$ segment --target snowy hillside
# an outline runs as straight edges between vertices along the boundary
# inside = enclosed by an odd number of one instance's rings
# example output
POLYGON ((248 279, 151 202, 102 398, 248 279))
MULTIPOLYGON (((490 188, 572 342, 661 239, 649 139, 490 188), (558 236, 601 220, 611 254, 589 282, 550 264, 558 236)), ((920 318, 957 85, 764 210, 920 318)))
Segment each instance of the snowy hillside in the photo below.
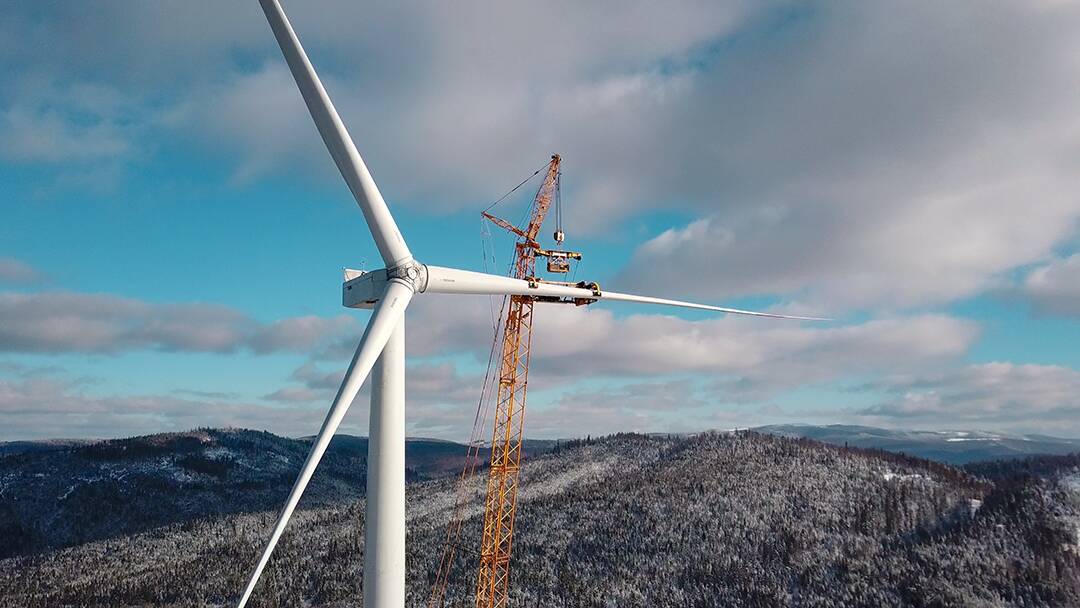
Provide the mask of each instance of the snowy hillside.
MULTIPOLYGON (((524 469, 515 548, 512 606, 649 606, 1080 606, 1080 556, 1076 551, 1075 522, 1080 510, 1074 495, 1054 482, 1028 477, 990 482, 944 464, 753 433, 669 437, 628 435, 563 445, 550 454, 530 459, 524 469)), ((274 510, 257 513, 224 515, 30 557, 0 560, 0 606, 225 606, 241 586, 273 521, 274 510)), ((286 533, 253 599, 256 606, 357 606, 362 586, 362 500, 302 509, 286 533)), ((425 606, 453 502, 452 479, 413 483, 408 494, 408 605, 425 606)), ((479 535, 481 486, 475 483, 448 605, 468 603, 479 535)))
MULTIPOLYGON (((0 558, 133 533, 159 526, 222 514, 277 509, 284 500, 309 449, 311 439, 290 439, 258 431, 206 429, 181 433, 170 433, 108 441, 53 441, 0 443, 0 558)), ((360 498, 365 490, 367 438, 344 435, 335 437, 301 504, 338 504, 360 498)), ((460 471, 465 449, 461 444, 437 440, 409 439, 406 450, 407 480, 433 478, 460 471)))

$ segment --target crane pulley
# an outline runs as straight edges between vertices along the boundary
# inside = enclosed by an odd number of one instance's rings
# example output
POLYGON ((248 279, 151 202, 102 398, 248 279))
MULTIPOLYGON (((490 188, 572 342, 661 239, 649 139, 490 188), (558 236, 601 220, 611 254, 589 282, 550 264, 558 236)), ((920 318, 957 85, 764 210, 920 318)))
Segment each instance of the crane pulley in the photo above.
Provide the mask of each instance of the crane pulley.
POLYGON ((581 260, 581 253, 554 249, 543 249, 536 239, 542 224, 554 200, 556 214, 556 228, 552 235, 556 245, 561 245, 565 240, 565 233, 562 226, 562 219, 559 164, 561 160, 558 155, 553 155, 545 181, 534 200, 532 213, 527 229, 521 229, 505 220, 485 211, 480 215, 522 239, 517 245, 518 248, 531 248, 532 252, 523 252, 535 258, 536 256, 547 258, 547 269, 548 273, 565 274, 570 271, 570 260, 581 260))

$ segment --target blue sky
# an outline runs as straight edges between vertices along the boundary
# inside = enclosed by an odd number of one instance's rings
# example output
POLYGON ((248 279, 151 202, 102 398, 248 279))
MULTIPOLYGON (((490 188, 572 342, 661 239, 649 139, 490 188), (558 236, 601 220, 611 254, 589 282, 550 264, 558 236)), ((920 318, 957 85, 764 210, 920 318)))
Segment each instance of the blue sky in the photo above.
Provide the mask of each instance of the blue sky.
MULTIPOLYGON (((546 438, 621 431, 687 431, 782 422, 844 422, 908 428, 967 428, 1080 436, 1080 200, 1080 117, 1074 63, 1080 19, 1076 7, 1044 2, 1021 6, 709 3, 589 5, 541 11, 535 6, 290 4, 285 7, 420 261, 483 270, 479 211, 559 151, 564 157, 563 201, 570 247, 586 253, 578 275, 624 291, 836 318, 830 324, 795 323, 636 307, 543 308, 538 322, 527 434, 546 438)), ((220 7, 116 2, 103 7, 21 2, 5 5, 0 24, 0 439, 125 435, 224 424, 306 435, 316 430, 367 315, 340 307, 341 266, 378 266, 378 256, 357 208, 325 152, 255 2, 220 7)), ((410 312, 409 428, 414 435, 467 438, 491 338, 488 300, 431 297, 410 312)), ((364 433, 367 408, 361 398, 342 428, 364 433)), ((516 220, 535 187, 497 208, 516 220)), ((511 241, 495 237, 500 265, 510 260, 511 241)))

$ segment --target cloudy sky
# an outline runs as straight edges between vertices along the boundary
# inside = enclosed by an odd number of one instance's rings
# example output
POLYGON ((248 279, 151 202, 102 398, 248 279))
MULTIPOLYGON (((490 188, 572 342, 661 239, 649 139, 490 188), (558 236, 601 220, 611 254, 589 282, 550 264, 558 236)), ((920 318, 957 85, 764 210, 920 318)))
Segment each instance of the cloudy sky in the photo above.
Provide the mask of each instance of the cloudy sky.
MULTIPOLYGON (((1080 435, 1080 5, 1047 0, 1019 3, 712 2, 381 3, 291 1, 285 7, 419 260, 480 270, 506 268, 513 244, 499 235, 484 237, 477 213, 557 152, 564 156, 563 203, 568 246, 586 253, 576 275, 621 290, 838 319, 824 324, 740 318, 615 305, 539 308, 526 433, 538 438, 630 431, 686 431, 785 422, 844 422, 903 428, 960 428, 1080 435)), ((340 307, 341 266, 377 266, 378 254, 300 99, 257 3, 117 2, 99 3, 5 2, 0 17, 0 439, 116 436, 226 424, 300 435, 316 432, 367 315, 340 307)), ((432 296, 418 299, 409 316, 408 431, 414 435, 467 439, 492 339, 492 301, 432 296)), ((366 432, 367 401, 360 398, 341 430, 366 432)), ((528 192, 496 208, 516 220, 529 200, 528 192)))

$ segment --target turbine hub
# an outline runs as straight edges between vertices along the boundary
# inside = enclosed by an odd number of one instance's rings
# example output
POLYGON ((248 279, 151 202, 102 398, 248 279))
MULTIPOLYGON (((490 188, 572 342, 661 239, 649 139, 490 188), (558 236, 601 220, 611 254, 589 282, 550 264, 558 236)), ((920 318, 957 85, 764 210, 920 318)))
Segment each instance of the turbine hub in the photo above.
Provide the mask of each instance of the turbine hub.
POLYGON ((343 285, 343 306, 353 308, 372 309, 387 289, 388 284, 392 281, 404 284, 411 288, 415 293, 421 293, 425 291, 428 285, 428 270, 427 266, 411 260, 388 269, 380 269, 367 272, 356 270, 346 269, 346 279, 343 285))
POLYGON ((411 259, 410 260, 386 270, 387 281, 396 279, 407 284, 413 289, 414 293, 420 293, 424 292, 427 286, 428 278, 428 273, 426 265, 421 264, 411 259))

